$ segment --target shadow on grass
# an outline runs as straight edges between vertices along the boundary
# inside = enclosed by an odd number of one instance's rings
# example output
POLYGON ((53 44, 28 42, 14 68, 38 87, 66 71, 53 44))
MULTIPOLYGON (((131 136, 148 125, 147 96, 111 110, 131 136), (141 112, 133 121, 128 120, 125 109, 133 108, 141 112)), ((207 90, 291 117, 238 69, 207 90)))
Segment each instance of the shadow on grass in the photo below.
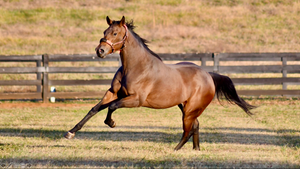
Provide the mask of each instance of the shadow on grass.
POLYGON ((26 159, 10 158, 0 160, 0 167, 5 168, 34 168, 35 166, 58 167, 97 167, 101 168, 106 167, 112 168, 110 167, 118 168, 116 167, 126 168, 130 167, 137 168, 175 168, 193 168, 237 168, 235 167, 242 168, 299 168, 300 166, 296 164, 283 163, 279 163, 275 161, 241 161, 243 160, 231 161, 226 160, 220 161, 216 161, 209 159, 209 160, 203 156, 199 156, 198 158, 190 159, 177 159, 169 160, 171 159, 163 160, 164 159, 158 160, 132 159, 129 158, 120 160, 116 159, 111 160, 107 160, 73 159, 29 159, 31 158, 26 159))
MULTIPOLYGON (((273 145, 295 147, 300 147, 300 131, 294 130, 280 130, 276 131, 267 129, 251 128, 200 128, 200 142, 217 143, 251 144, 258 145, 273 145), (263 132, 261 133, 250 133, 252 132, 263 132), (243 132, 245 133, 238 133, 243 132)), ((106 141, 106 140, 115 141, 140 141, 159 142, 170 143, 175 142, 179 142, 182 134, 182 130, 176 130, 179 128, 172 128, 166 127, 164 128, 169 130, 165 132, 157 131, 114 131, 116 130, 108 131, 89 131, 77 132, 75 138, 78 139, 90 139, 106 141)), ((61 139, 66 131, 59 130, 37 129, 28 129, 6 128, 2 128, 0 131, 0 136, 28 137, 36 137, 52 139, 52 140, 61 139)), ((162 129, 165 127, 151 127, 153 129, 162 129)), ((119 128, 126 128, 125 126, 121 126, 119 128)), ((132 129, 132 126, 127 128, 132 129)))

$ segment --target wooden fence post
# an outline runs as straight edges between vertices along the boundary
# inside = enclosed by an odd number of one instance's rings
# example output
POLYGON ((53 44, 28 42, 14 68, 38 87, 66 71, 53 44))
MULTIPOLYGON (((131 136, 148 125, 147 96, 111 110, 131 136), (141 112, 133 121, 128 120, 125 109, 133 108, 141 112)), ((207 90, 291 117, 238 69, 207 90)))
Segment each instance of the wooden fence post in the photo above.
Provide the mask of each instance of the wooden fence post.
MULTIPOLYGON (((202 57, 200 58, 201 64, 201 66, 206 66, 207 57, 206 59, 206 57, 202 57)), ((207 54, 206 53, 206 55, 207 55, 207 54)))
POLYGON ((218 73, 219 71, 219 59, 218 55, 220 54, 217 53, 213 53, 212 55, 214 62, 213 68, 213 72, 218 73))
POLYGON ((48 96, 49 88, 48 81, 48 77, 49 61, 49 56, 48 54, 44 54, 42 58, 43 61, 43 65, 45 69, 43 73, 43 78, 42 82, 43 88, 43 94, 42 92, 43 101, 44 103, 48 103, 48 96))
MULTIPOLYGON (((282 77, 285 78, 287 77, 287 72, 286 68, 287 64, 287 58, 285 57, 281 57, 282 65, 282 77)), ((282 88, 283 90, 287 90, 287 83, 282 83, 282 88)))
MULTIPOLYGON (((42 86, 40 85, 35 86, 37 87, 37 92, 40 93, 42 92, 42 86)), ((35 79, 40 80, 42 79, 42 73, 38 72, 37 74, 37 78, 35 79)), ((39 60, 37 61, 36 62, 36 67, 41 67, 41 61, 39 60)))

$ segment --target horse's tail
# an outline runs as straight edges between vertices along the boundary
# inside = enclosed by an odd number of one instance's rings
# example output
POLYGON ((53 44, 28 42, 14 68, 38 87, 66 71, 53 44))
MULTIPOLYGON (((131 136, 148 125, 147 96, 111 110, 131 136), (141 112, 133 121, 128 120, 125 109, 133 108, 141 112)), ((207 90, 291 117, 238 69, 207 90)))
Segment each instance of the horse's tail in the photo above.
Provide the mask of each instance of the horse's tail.
POLYGON ((239 97, 237 93, 234 85, 232 81, 229 77, 221 75, 220 75, 216 73, 209 72, 209 73, 213 79, 215 86, 215 92, 218 100, 220 101, 221 96, 225 96, 226 100, 231 103, 233 103, 237 105, 245 111, 249 116, 253 115, 254 114, 249 111, 252 109, 257 107, 252 105, 251 105, 246 102, 241 98, 239 97))

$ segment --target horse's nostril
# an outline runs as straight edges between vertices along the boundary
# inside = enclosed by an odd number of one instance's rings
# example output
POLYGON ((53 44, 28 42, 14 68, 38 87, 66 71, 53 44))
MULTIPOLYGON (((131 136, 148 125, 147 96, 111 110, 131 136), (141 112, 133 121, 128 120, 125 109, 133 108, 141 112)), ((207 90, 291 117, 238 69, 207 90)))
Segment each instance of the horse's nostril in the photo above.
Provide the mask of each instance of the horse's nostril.
POLYGON ((104 50, 103 49, 99 49, 99 53, 102 54, 104 53, 104 50))

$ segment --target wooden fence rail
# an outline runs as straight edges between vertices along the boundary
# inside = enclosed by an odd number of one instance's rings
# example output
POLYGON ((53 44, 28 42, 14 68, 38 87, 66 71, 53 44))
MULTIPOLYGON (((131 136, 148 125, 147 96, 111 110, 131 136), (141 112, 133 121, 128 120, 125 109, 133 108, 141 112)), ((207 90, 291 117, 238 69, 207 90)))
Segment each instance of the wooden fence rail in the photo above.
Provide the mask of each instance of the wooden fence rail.
MULTIPOLYGON (((273 78, 231 78, 236 85, 282 85, 282 90, 238 90, 239 95, 250 95, 254 96, 267 95, 279 95, 300 96, 300 90, 287 90, 287 86, 291 84, 296 85, 300 85, 300 77, 288 77, 287 74, 300 74, 300 53, 190 53, 186 54, 158 54, 165 61, 201 61, 201 66, 205 71, 216 72, 223 74, 256 73, 281 73, 283 77, 273 78), (272 62, 272 64, 262 65, 237 65, 239 64, 230 65, 222 64, 231 61, 252 61, 272 62), (293 64, 288 64, 289 62, 293 64)), ((48 64, 52 62, 97 62, 110 61, 119 62, 119 57, 117 54, 113 54, 104 59, 98 58, 95 54, 79 55, 46 55, 16 56, 0 56, 0 62, 35 62, 36 67, 0 67, 0 74, 36 74, 36 80, 0 80, 0 86, 37 86, 36 92, 18 93, 8 93, 4 92, 0 93, 0 100, 23 99, 41 99, 47 103, 50 97, 63 98, 86 98, 101 97, 104 93, 104 91, 92 92, 57 92, 51 93, 49 89, 52 86, 85 85, 110 85, 111 79, 77 80, 69 80, 49 79, 49 74, 54 73, 115 73, 119 66, 113 67, 53 67, 48 64)))

